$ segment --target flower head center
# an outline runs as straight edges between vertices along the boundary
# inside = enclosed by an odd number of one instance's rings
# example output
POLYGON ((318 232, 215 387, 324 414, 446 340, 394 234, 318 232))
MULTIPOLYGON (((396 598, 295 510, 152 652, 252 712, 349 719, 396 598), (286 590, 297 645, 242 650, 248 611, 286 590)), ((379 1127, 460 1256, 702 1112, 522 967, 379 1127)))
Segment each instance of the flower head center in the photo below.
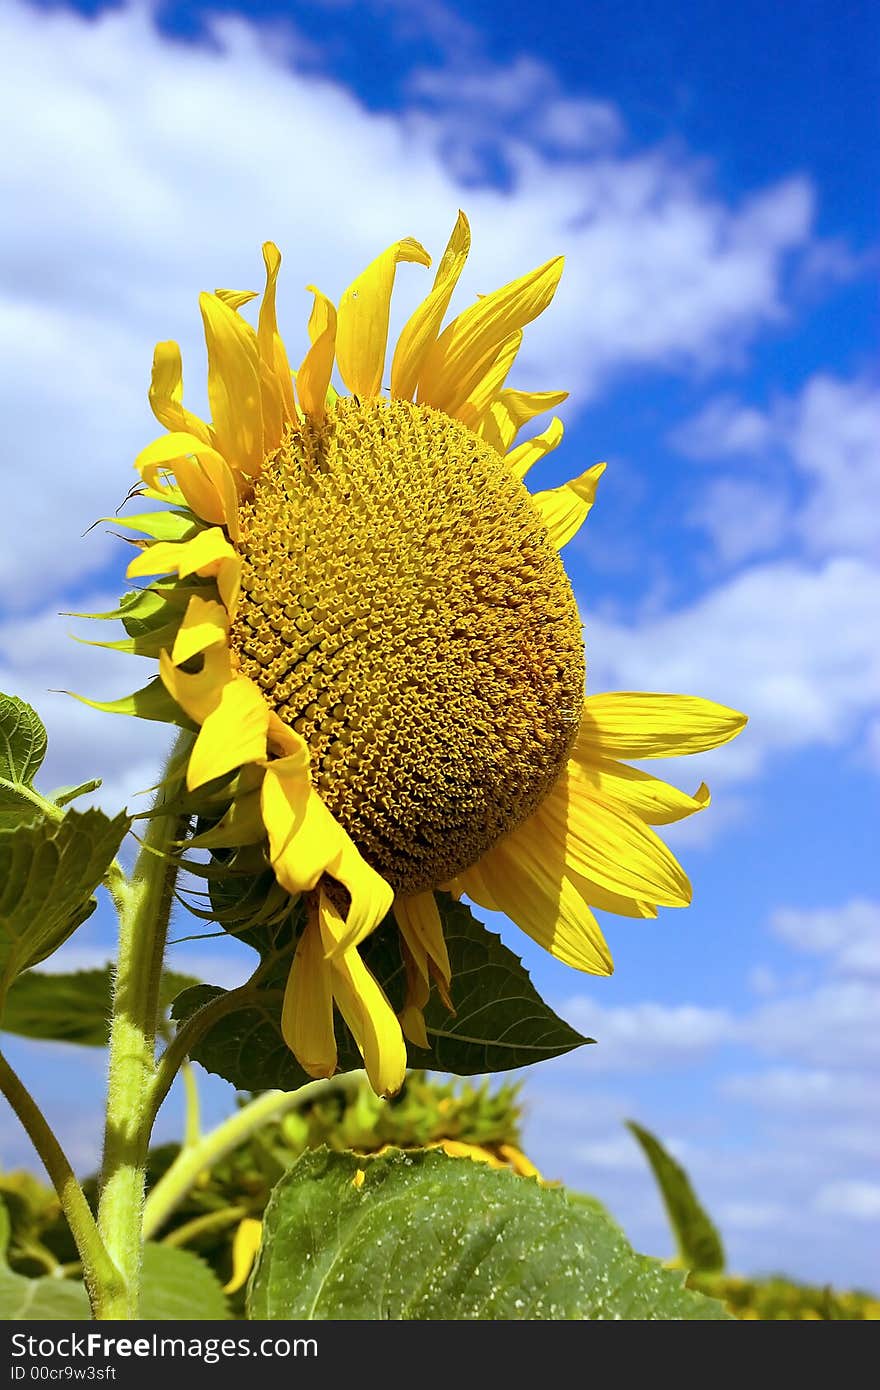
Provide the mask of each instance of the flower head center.
POLYGON ((265 466, 251 500, 241 507, 242 595, 229 638, 241 670, 259 685, 271 707, 309 743, 315 788, 366 858, 400 892, 433 889, 478 860, 500 835, 521 823, 548 793, 566 762, 580 720, 585 678, 581 626, 569 580, 523 485, 511 475, 501 456, 460 423, 435 410, 403 401, 341 399, 322 424, 301 420, 265 466))

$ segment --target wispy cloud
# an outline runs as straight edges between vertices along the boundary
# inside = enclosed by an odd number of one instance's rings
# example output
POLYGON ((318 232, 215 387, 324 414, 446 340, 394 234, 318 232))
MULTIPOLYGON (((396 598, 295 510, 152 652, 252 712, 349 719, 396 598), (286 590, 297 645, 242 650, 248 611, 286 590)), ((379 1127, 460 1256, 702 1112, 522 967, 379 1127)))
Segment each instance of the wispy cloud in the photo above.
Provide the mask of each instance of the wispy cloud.
POLYGON ((810 556, 857 554, 875 558, 880 552, 880 388, 866 375, 848 380, 817 372, 794 397, 778 397, 765 411, 729 396, 718 397, 673 433, 672 442, 689 457, 720 463, 731 460, 738 464, 737 474, 718 477, 700 488, 689 519, 709 533, 723 563, 738 563, 750 556, 795 547, 810 556))
MULTIPOLYGON (((176 44, 158 33, 145 6, 109 11, 91 22, 65 10, 40 11, 12 2, 0 14, 0 38, 6 58, 0 114, 17 135, 4 153, 0 356, 7 470, 3 573, 8 601, 25 607, 108 560, 108 547, 97 538, 82 547, 75 537, 125 495, 131 459, 153 432, 143 396, 153 342, 171 336, 182 341, 190 396, 197 409, 204 397, 196 301, 198 289, 259 283, 259 244, 271 235, 286 253, 280 306, 294 361, 305 344, 306 283, 314 281, 334 297, 365 262, 402 233, 416 233, 436 255, 442 248, 463 195, 460 179, 441 154, 452 108, 437 91, 432 109, 371 113, 341 84, 296 64, 296 46, 239 19, 215 23, 212 44, 176 44)), ((522 379, 537 387, 570 386, 581 404, 613 374, 637 368, 691 371, 733 361, 756 332, 787 312, 781 280, 790 258, 812 245, 813 192, 803 177, 790 178, 731 204, 717 194, 706 171, 679 151, 619 149, 621 116, 612 107, 571 102, 560 89, 532 125, 550 124, 568 152, 563 167, 550 152, 524 146, 513 124, 501 135, 516 172, 510 188, 473 184, 465 195, 475 232, 473 260, 462 286, 463 298, 503 282, 561 250, 569 257, 564 293, 527 339, 522 379)), ((427 284, 407 268, 400 277, 399 317, 410 308, 427 284)), ((517 83, 496 72, 486 88, 495 113, 517 83)), ((532 67, 524 76, 540 87, 553 78, 532 67)))

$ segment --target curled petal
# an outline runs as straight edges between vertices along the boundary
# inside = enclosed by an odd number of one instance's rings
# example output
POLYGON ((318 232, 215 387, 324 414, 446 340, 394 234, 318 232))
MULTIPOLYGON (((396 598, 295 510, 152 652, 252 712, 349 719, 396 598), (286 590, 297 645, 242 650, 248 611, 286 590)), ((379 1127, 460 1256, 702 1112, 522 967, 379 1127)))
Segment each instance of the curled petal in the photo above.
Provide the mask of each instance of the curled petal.
POLYGON ((285 1042, 306 1072, 315 1078, 332 1076, 337 1067, 337 1051, 333 1019, 333 1005, 331 968, 325 960, 316 914, 310 909, 308 921, 299 939, 286 986, 282 1005, 281 1028, 285 1042))
POLYGON ((411 237, 395 243, 372 262, 344 293, 340 302, 336 346, 336 355, 342 379, 353 394, 367 399, 381 392, 386 351, 391 299, 397 265, 401 262, 416 262, 425 266, 430 266, 430 257, 423 247, 411 237))
POLYGON ((533 494, 532 501, 539 512, 546 527, 552 544, 559 550, 572 539, 592 509, 599 480, 607 467, 604 462, 593 466, 577 478, 557 488, 541 491, 533 494))
POLYGON ((464 403, 495 357, 500 346, 514 333, 538 316, 550 303, 562 273, 563 257, 557 257, 524 276, 483 297, 457 317, 444 331, 427 354, 419 377, 418 400, 452 415, 464 403))
POLYGON ((391 397, 412 400, 425 357, 437 339, 442 321, 466 260, 470 247, 470 229, 466 216, 460 210, 456 224, 439 265, 431 292, 415 311, 401 332, 394 354, 391 373, 391 397))
POLYGON ((315 286, 308 286, 309 291, 314 294, 314 302, 308 325, 311 346, 296 376, 296 388, 303 411, 311 419, 320 420, 324 418, 326 401, 333 367, 337 328, 337 315, 335 307, 315 286))
POLYGON ((563 436, 563 426, 561 420, 554 416, 545 431, 511 450, 506 456, 506 461, 513 475, 522 480, 533 465, 559 445, 563 436))

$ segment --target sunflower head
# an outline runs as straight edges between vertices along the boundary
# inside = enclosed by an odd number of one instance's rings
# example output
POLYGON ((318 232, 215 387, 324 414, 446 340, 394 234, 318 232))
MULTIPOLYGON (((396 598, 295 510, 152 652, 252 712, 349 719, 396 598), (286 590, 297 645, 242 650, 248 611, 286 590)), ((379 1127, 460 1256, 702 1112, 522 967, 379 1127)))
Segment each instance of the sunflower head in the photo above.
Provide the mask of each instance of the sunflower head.
POLYGON ((593 465, 565 486, 530 492, 525 475, 563 437, 559 419, 521 443, 519 432, 566 397, 563 391, 522 392, 505 384, 527 326, 551 301, 563 266, 559 257, 474 303, 442 327, 470 245, 468 223, 460 213, 429 292, 400 333, 384 393, 390 301, 399 262, 431 263, 420 243, 405 238, 377 257, 335 305, 314 287, 306 353, 294 373, 275 318, 278 249, 265 245, 266 284, 255 328, 240 311, 253 295, 222 290, 200 297, 208 354, 209 423, 185 409, 179 349, 171 342, 157 346, 149 400, 166 432, 137 457, 142 494, 171 507, 129 519, 147 537, 127 573, 133 578, 161 577, 125 604, 132 650, 159 657, 159 680, 130 700, 104 705, 198 726, 186 773, 188 791, 209 793, 213 825, 195 843, 230 848, 271 866, 280 892, 307 900, 285 990, 281 1024, 286 1041, 311 1075, 331 1075, 337 1064, 333 1008, 340 1010, 378 1092, 388 1094, 400 1087, 406 1062, 405 1038, 427 1047, 423 1010, 433 987, 451 1009, 451 968, 435 894, 442 887, 504 913, 564 962, 593 973, 609 974, 611 960, 592 907, 643 918, 690 900, 687 878, 650 826, 703 809, 706 789, 689 796, 620 761, 709 748, 734 736, 745 721, 733 711, 683 696, 585 696, 584 646, 577 605, 559 553, 589 514, 604 464, 593 465), (405 1004, 397 1017, 357 948, 393 907, 407 983, 405 1004))
POLYGON ((580 622, 568 577, 524 488, 494 449, 465 426, 432 407, 376 398, 363 402, 341 398, 318 424, 306 419, 292 424, 240 510, 241 593, 228 640, 239 671, 253 681, 276 714, 307 742, 314 788, 370 864, 401 894, 430 891, 475 863, 500 836, 524 821, 552 786, 566 762, 580 722, 584 691, 584 656, 580 622))

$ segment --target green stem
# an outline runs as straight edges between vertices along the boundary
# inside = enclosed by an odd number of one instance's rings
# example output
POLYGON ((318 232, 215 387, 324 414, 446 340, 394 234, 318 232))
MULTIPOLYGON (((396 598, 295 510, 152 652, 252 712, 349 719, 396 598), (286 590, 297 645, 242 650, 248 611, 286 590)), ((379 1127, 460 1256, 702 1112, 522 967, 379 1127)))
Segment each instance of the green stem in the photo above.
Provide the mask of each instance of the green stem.
POLYGON ((160 1058, 150 1089, 149 1106, 150 1124, 152 1124, 178 1072, 184 1065, 198 1042, 213 1025, 227 1015, 240 1009, 252 999, 256 1002, 259 997, 253 987, 265 971, 270 961, 265 960, 245 984, 215 996, 188 1018, 180 1027, 160 1058))
MULTIPOLYGON (((113 882, 120 915, 118 956, 109 1049, 108 1096, 98 1225, 108 1251, 124 1280, 124 1296, 115 1302, 110 1317, 132 1319, 137 1317, 142 1245, 141 1222, 144 1198, 144 1171, 151 1126, 150 1089, 156 1071, 155 1046, 161 971, 173 894, 178 868, 171 851, 184 832, 187 819, 170 808, 180 787, 163 779, 154 807, 170 806, 167 813, 152 816, 130 882, 113 882)), ((181 732, 169 759, 170 767, 192 736, 181 732)))
POLYGON ((197 1081, 192 1065, 187 1060, 182 1066, 181 1071, 185 1095, 185 1124, 184 1147, 192 1147, 198 1143, 201 1137, 200 1114, 200 1102, 197 1081))
POLYGON ((208 1134, 195 1146, 183 1149, 149 1195, 144 1212, 143 1230, 145 1239, 149 1239, 161 1228, 192 1189, 201 1174, 242 1144, 268 1121, 334 1093, 357 1090, 365 1073, 358 1071, 308 1083, 294 1092, 271 1091, 258 1096, 208 1134))
POLYGON ((163 1238, 163 1244, 177 1247, 185 1245, 201 1235, 222 1229, 230 1225, 236 1224, 244 1217, 248 1215, 248 1208, 244 1206, 231 1206, 206 1213, 187 1222, 176 1228, 163 1238))
POLYGON ((54 1186, 75 1241, 81 1259, 84 1278, 96 1317, 110 1316, 103 1310, 114 1307, 124 1292, 123 1280, 103 1241, 83 1191, 59 1142, 27 1088, 0 1053, 0 1089, 24 1127, 54 1186))

